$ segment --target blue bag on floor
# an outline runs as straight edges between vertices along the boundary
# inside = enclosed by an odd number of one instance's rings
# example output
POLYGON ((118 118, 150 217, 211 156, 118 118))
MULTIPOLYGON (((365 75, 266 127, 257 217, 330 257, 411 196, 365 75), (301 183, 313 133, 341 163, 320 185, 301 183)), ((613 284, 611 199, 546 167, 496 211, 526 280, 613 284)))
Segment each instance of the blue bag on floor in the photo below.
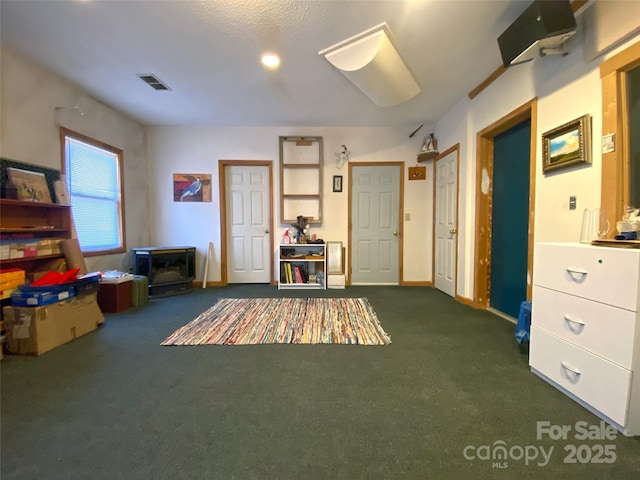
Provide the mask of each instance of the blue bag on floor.
POLYGON ((516 341, 521 344, 525 342, 529 342, 530 335, 531 317, 531 310, 532 306, 530 301, 523 301, 520 306, 520 309, 515 334, 516 341))

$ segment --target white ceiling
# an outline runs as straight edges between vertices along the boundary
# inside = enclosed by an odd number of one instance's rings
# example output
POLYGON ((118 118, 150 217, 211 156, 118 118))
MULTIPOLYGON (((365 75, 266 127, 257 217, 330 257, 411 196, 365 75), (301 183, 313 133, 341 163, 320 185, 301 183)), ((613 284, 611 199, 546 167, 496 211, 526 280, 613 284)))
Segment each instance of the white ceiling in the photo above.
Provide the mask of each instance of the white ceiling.
POLYGON ((434 123, 502 64, 496 39, 532 0, 219 0, 190 1, 132 0, 123 1, 85 0, 0 0, 0 37, 3 44, 43 65, 87 90, 91 95, 148 125, 267 126, 413 126, 434 123), (392 107, 378 107, 317 52, 381 23, 387 22, 397 48, 423 91, 408 102, 392 107), (277 71, 264 70, 259 61, 262 51, 275 50, 283 60, 277 71), (155 91, 135 75, 140 73, 153 73, 173 90, 169 92, 155 91))

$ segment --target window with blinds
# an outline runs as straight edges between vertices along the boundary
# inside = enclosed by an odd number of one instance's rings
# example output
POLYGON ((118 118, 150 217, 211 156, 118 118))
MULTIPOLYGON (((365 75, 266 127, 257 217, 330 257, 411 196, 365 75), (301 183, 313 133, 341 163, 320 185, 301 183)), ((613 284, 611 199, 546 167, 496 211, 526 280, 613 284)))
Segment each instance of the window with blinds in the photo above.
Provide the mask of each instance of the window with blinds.
POLYGON ((71 203, 74 221, 81 249, 84 254, 97 254, 125 252, 124 246, 121 171, 122 151, 63 128, 64 148, 63 169, 71 203))

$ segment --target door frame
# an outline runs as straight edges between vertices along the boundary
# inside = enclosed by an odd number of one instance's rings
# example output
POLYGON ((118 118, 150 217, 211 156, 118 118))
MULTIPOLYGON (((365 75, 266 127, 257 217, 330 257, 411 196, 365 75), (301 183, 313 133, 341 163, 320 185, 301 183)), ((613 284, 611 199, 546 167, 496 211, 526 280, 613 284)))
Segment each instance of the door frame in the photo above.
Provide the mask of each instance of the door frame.
POLYGON ((269 282, 272 286, 276 284, 273 277, 274 247, 273 208, 273 161, 249 160, 219 160, 218 165, 219 185, 220 225, 220 244, 221 266, 221 286, 226 286, 228 282, 227 243, 227 228, 226 189, 227 185, 226 170, 226 166, 264 166, 268 167, 269 183, 269 217, 268 221, 270 234, 269 235, 269 282))
POLYGON ((601 195, 601 206, 605 208, 607 218, 612 226, 621 218, 624 212, 624 207, 629 204, 629 140, 630 136, 629 127, 628 108, 626 103, 627 93, 627 73, 640 65, 640 41, 602 62, 599 67, 602 87, 602 135, 611 134, 615 135, 615 151, 602 154, 601 195))
POLYGON ((528 237, 527 284, 527 300, 531 300, 533 259, 535 206, 536 161, 537 130, 537 97, 527 102, 477 133, 476 140, 475 225, 474 272, 474 290, 473 303, 476 308, 485 309, 489 307, 490 290, 492 209, 494 141, 496 136, 525 121, 530 120, 531 124, 530 149, 530 165, 528 237))
POLYGON ((437 172, 436 167, 438 161, 456 151, 456 226, 455 253, 456 251, 455 270, 456 278, 454 282, 454 298, 462 302, 462 297, 459 296, 457 287, 458 281, 458 267, 459 229, 459 208, 460 178, 460 144, 459 142, 441 153, 435 159, 433 169, 433 211, 432 216, 434 224, 432 239, 432 271, 433 287, 437 289, 435 285, 436 281, 436 231, 435 227, 436 215, 436 193, 437 172))
POLYGON ((346 284, 351 285, 352 259, 352 205, 351 190, 353 175, 353 167, 382 166, 392 166, 399 167, 399 194, 398 219, 399 227, 398 266, 399 286, 404 285, 403 274, 403 251, 404 201, 404 162, 348 162, 348 169, 347 195, 348 201, 348 241, 347 239, 348 261, 346 271, 346 284))

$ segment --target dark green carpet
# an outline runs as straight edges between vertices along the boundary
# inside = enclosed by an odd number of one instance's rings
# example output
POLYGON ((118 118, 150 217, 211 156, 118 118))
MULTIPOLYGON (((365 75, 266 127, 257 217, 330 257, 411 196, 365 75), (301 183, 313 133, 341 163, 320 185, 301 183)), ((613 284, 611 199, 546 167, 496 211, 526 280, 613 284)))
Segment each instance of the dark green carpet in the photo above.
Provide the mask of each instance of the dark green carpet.
POLYGON ((247 285, 196 290, 186 295, 153 300, 144 306, 108 316, 100 329, 39 357, 8 356, 2 363, 1 479, 303 479, 544 478, 640 478, 640 440, 623 437, 605 441, 556 441, 536 438, 536 421, 573 426, 580 420, 596 426, 600 420, 532 374, 514 339, 514 325, 496 316, 460 304, 435 289, 411 287, 354 287, 324 292, 278 291, 272 286, 247 285), (215 303, 216 297, 321 296, 368 297, 392 343, 388 346, 292 345, 161 347, 160 343, 172 332, 215 303), (465 459, 465 447, 491 446, 500 441, 511 447, 554 447, 548 466, 538 466, 541 456, 525 465, 524 459, 507 458, 507 469, 492 468, 491 460, 465 459), (613 464, 563 464, 569 442, 591 450, 600 444, 612 444, 617 458, 613 464))

